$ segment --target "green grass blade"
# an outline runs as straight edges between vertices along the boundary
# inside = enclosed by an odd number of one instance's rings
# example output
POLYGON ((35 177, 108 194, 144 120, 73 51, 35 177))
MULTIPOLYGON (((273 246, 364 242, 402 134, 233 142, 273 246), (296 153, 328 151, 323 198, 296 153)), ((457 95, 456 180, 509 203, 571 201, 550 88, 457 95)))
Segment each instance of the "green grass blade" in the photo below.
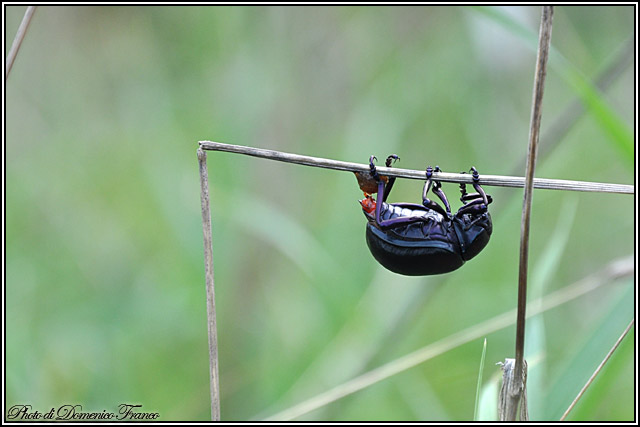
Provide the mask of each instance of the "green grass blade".
MULTIPOLYGON (((606 419, 610 421, 628 421, 634 419, 633 409, 634 393, 634 381, 633 376, 629 374, 634 362, 634 340, 625 337, 593 382, 569 414, 566 420, 589 420, 606 419), (611 399, 611 390, 628 390, 617 395, 623 398, 611 399), (608 401, 607 414, 602 414, 602 401, 608 401)), ((632 330, 636 329, 634 324, 632 330)))
MULTIPOLYGON (((542 416, 544 420, 558 420, 569 406, 574 398, 601 361, 603 357, 609 350, 615 338, 633 316, 634 288, 628 285, 623 288, 611 289, 611 292, 618 293, 611 307, 601 320, 593 325, 593 331, 583 344, 571 349, 572 357, 567 357, 564 365, 550 373, 555 382, 548 389, 545 408, 545 412, 542 416)), ((601 395, 597 407, 601 408, 606 407, 602 402, 610 400, 612 396, 605 394, 601 395)), ((611 416, 612 412, 599 415, 605 419, 611 416)), ((572 416, 577 417, 578 413, 572 416)))
POLYGON ((487 347, 487 341, 485 337, 484 341, 482 353, 481 357, 480 366, 477 385, 476 391, 476 395, 474 413, 474 421, 478 421, 479 407, 479 402, 481 393, 482 385, 482 381, 485 362, 486 351, 487 347))
MULTIPOLYGON (((585 105, 592 113, 593 118, 615 146, 629 167, 633 167, 634 155, 634 143, 633 132, 629 125, 621 118, 609 104, 594 84, 561 54, 558 50, 552 46, 548 65, 555 71, 569 84, 585 105)), ((499 8, 493 7, 475 7, 474 9, 503 27, 513 34, 524 40, 527 47, 534 51, 537 46, 537 36, 535 32, 525 27, 499 8)))
MULTIPOLYGON (((266 419, 267 421, 282 420, 292 420, 368 387, 446 352, 461 345, 514 324, 516 314, 514 309, 460 331, 387 363, 304 401, 286 409, 266 419)), ((542 304, 535 301, 531 303, 527 312, 532 316, 566 303, 597 288, 603 280, 608 283, 607 277, 594 279, 588 277, 582 280, 546 296, 542 304)), ((631 262, 625 258, 623 272, 619 275, 629 275, 631 267, 626 264, 631 262)))
POLYGON ((482 389, 479 405, 478 416, 477 421, 498 421, 498 404, 499 384, 501 380, 500 369, 496 369, 494 374, 482 389))
MULTIPOLYGON (((537 260, 531 274, 529 298, 534 301, 539 299, 546 293, 560 266, 567 246, 577 211, 578 203, 578 197, 570 197, 563 202, 561 209, 564 215, 559 216, 554 231, 537 260)), ((529 363, 527 386, 530 420, 536 419, 543 412, 544 400, 543 386, 546 369, 545 363, 546 357, 546 332, 543 314, 539 316, 534 316, 527 321, 526 329, 525 356, 529 363), (531 363, 533 359, 541 361, 541 363, 531 363)))

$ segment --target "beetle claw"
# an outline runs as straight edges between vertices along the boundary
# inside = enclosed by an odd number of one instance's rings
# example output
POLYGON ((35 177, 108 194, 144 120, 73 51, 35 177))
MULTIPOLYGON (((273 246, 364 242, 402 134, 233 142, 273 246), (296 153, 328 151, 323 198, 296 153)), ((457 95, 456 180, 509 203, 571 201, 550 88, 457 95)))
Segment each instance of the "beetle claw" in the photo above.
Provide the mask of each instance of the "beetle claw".
MULTIPOLYGON (((441 186, 441 185, 440 181, 438 181, 434 180, 434 189, 438 190, 441 186)), ((437 164, 433 170, 433 172, 443 172, 437 164)))
POLYGON ((377 172, 376 165, 375 167, 374 161, 377 161, 377 158, 373 155, 371 155, 369 160, 370 174, 373 179, 377 182, 379 182, 380 178, 377 172))
POLYGON ((396 155, 396 154, 392 154, 388 156, 385 163, 386 167, 390 167, 394 162, 400 160, 399 156, 396 155))
POLYGON ((473 177, 473 181, 476 183, 480 182, 479 181, 479 174, 477 170, 473 165, 470 169, 470 170, 472 173, 473 177))

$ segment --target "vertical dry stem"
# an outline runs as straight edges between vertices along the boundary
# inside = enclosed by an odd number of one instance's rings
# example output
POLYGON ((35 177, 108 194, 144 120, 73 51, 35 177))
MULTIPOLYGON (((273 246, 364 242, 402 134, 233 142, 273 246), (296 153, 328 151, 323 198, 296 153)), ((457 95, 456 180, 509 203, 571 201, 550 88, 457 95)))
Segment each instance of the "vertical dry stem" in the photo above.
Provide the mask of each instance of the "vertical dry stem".
MULTIPOLYGON (((518 289, 515 360, 513 370, 513 379, 506 391, 507 395, 504 401, 506 407, 500 408, 501 420, 515 421, 518 408, 522 397, 526 392, 526 363, 524 359, 524 348, 528 263, 529 236, 531 211, 533 192, 533 180, 538 147, 540 126, 542 113, 542 103, 546 73, 546 67, 549 51, 551 35, 553 11, 553 6, 543 6, 542 11, 538 51, 534 84, 527 164, 526 168, 522 219, 521 228, 520 261, 518 289)), ((527 414, 527 408, 521 408, 521 414, 527 414)), ((526 405, 525 400, 521 404, 526 405)))
POLYGON ((210 383, 211 405, 211 415, 213 421, 220 421, 220 407, 219 390, 217 336, 213 264, 212 241, 212 231, 210 209, 207 166, 206 161, 206 153, 200 147, 197 151, 199 166, 201 186, 201 200, 202 218, 204 241, 204 252, 207 305, 208 327, 210 362, 210 383))
POLYGON ((503 371, 503 382, 499 394, 499 398, 498 407, 499 411, 498 415, 500 420, 503 421, 507 419, 507 412, 509 409, 509 401, 511 398, 511 391, 514 387, 518 387, 519 383, 523 384, 522 389, 522 394, 520 408, 520 421, 529 421, 528 407, 526 389, 526 385, 527 365, 525 360, 522 375, 518 378, 516 378, 515 372, 515 359, 507 358, 504 363, 501 363, 501 367, 503 371))

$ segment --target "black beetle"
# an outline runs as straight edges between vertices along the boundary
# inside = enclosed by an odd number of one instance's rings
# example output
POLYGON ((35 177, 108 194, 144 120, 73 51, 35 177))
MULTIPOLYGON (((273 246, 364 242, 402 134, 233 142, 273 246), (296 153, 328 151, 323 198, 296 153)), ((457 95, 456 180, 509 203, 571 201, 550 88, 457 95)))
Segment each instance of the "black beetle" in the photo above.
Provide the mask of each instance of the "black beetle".
MULTIPOLYGON (((492 231, 492 224, 488 206, 492 201, 479 184, 479 175, 476 169, 472 167, 473 185, 477 193, 467 194, 465 184, 460 184, 461 200, 464 204, 454 216, 451 212, 450 205, 440 183, 432 178, 432 172, 441 172, 438 166, 434 169, 428 166, 422 197, 422 205, 407 203, 385 203, 396 179, 378 175, 374 162, 375 157, 371 156, 369 162, 371 171, 355 173, 365 197, 360 203, 367 219, 366 236, 367 245, 375 259, 387 269, 398 274, 413 276, 441 274, 456 270, 479 253, 488 244, 492 231), (444 203, 445 208, 426 197, 430 188, 444 203), (376 200, 370 195, 377 192, 376 200)), ((394 161, 399 159, 397 155, 392 155, 387 158, 385 165, 389 168, 394 161)))

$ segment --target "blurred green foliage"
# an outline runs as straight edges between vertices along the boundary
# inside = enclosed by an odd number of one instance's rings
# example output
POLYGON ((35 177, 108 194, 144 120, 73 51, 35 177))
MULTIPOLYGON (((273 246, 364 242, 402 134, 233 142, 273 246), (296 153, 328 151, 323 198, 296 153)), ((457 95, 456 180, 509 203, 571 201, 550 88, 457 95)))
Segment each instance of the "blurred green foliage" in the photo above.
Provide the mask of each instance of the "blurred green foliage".
MULTIPOLYGON (((401 168, 418 169, 437 164, 447 172, 477 167, 482 174, 510 174, 526 155, 535 52, 516 27, 535 39, 539 23, 539 7, 513 7, 487 10, 462 7, 101 7, 39 6, 6 86, 6 405, 29 404, 42 411, 61 404, 82 404, 86 411, 115 410, 118 403, 139 403, 165 420, 209 420, 208 349, 196 141, 205 139, 357 162, 397 152, 401 168), (505 18, 508 26, 491 17, 494 12, 505 18)), ((515 307, 522 190, 491 188, 494 235, 483 253, 459 271, 443 276, 406 279, 383 270, 370 256, 364 240, 364 219, 356 199, 361 195, 352 174, 291 165, 223 153, 209 153, 223 420, 264 418, 370 369, 515 307)), ((534 319, 537 364, 530 370, 532 419, 558 419, 633 316, 632 280, 613 283, 534 319)), ((533 208, 530 273, 545 276, 543 295, 597 272, 611 260, 634 252, 634 201, 632 196, 536 191, 533 208), (577 212, 564 242, 549 244, 566 211, 577 212), (540 270, 547 251, 554 251, 553 267, 546 276, 540 270)), ((477 340, 311 413, 301 419, 370 420, 470 420, 473 416, 481 340, 477 340)), ((538 177, 624 183, 634 183, 633 154, 620 149, 620 139, 631 133, 634 117, 633 67, 629 67, 606 93, 588 92, 590 109, 552 151, 538 159, 538 177)), ((634 33, 634 7, 556 7, 552 45, 587 82, 592 81, 634 33)), ((627 345, 614 357, 590 400, 576 410, 574 419, 631 420, 634 414, 633 346, 627 345)), ((547 78, 542 131, 577 97, 585 95, 553 66, 547 78)), ((488 335, 486 381, 495 381, 493 363, 514 355, 514 327, 488 335)), ((421 182, 399 181, 392 201, 419 201, 421 182)), ((6 39, 12 40, 26 7, 6 6, 6 39)), ((443 185, 454 201, 457 185, 443 185)))

